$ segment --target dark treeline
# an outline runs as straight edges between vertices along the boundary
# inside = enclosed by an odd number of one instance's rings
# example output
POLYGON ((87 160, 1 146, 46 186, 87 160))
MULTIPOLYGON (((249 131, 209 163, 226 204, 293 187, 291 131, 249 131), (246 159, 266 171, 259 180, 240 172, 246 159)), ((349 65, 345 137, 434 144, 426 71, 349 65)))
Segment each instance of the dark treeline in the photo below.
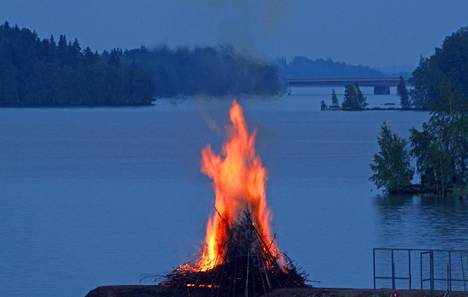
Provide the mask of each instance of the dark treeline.
POLYGON ((199 47, 191 48, 183 47, 172 49, 165 46, 161 46, 154 49, 141 48, 124 52, 124 55, 128 61, 134 60, 138 64, 142 65, 152 74, 155 87, 155 97, 170 97, 180 95, 196 95, 219 96, 244 94, 265 95, 271 95, 279 92, 281 85, 276 67, 272 64, 261 62, 237 53, 229 46, 216 48, 210 47, 199 47))
POLYGON ((234 52, 231 47, 196 47, 192 49, 185 47, 173 49, 163 46, 151 50, 144 48, 123 51, 118 49, 98 53, 87 47, 82 49, 77 39, 70 42, 63 34, 56 41, 53 37, 42 39, 32 30, 10 26, 7 22, 0 26, 0 106, 109 106, 150 105, 154 97, 167 97, 196 95, 219 96, 247 94, 252 95, 271 95, 280 92, 281 85, 276 67, 272 64, 264 63, 234 52))
POLYGON ((319 59, 313 60, 306 57, 298 56, 288 63, 283 59, 278 60, 278 64, 280 68, 282 76, 289 79, 294 78, 360 78, 381 77, 385 76, 385 74, 375 69, 361 65, 351 65, 340 62, 336 62, 330 59, 319 59))
POLYGON ((78 41, 69 42, 63 34, 56 42, 53 37, 46 39, 40 39, 35 32, 24 28, 13 27, 6 23, 0 26, 0 106, 38 106, 87 105, 91 106, 108 105, 146 105, 151 103, 153 92, 153 85, 150 75, 134 63, 122 61, 120 52, 115 50, 101 54, 92 51, 89 47, 82 49, 78 41))

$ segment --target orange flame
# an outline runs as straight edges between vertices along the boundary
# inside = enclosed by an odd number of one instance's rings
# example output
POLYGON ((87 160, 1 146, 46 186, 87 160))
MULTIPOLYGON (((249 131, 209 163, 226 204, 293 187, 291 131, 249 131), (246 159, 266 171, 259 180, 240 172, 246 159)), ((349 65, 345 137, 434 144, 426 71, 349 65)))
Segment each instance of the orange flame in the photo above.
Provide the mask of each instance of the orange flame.
POLYGON ((282 255, 274 242, 270 228, 271 212, 267 206, 265 186, 267 177, 267 172, 255 150, 255 131, 249 134, 241 106, 234 100, 230 109, 230 119, 232 126, 228 140, 223 146, 221 155, 216 155, 209 146, 203 149, 201 171, 212 179, 215 192, 215 212, 207 223, 204 249, 195 269, 199 271, 211 270, 222 263, 229 229, 225 226, 230 226, 244 209, 249 209, 252 214, 253 223, 266 243, 271 243, 270 252, 280 260, 282 255))

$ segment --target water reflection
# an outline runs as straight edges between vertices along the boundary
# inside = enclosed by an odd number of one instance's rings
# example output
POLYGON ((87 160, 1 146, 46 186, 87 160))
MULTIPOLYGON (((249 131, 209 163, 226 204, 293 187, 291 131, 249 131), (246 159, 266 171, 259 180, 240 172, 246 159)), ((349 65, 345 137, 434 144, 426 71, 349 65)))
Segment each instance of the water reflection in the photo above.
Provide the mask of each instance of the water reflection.
POLYGON ((438 249, 466 249, 468 245, 468 200, 455 198, 441 198, 429 196, 415 195, 384 195, 376 197, 375 201, 379 216, 377 216, 378 243, 382 246, 401 247, 412 247, 438 249))

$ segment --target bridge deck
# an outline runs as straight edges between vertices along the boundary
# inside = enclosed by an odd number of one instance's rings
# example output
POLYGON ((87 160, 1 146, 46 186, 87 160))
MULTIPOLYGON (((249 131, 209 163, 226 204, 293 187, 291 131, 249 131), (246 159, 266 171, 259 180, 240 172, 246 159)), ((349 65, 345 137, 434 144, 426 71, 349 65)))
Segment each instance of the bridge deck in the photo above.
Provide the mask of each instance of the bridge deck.
MULTIPOLYGON (((398 85, 400 80, 399 78, 367 78, 345 79, 306 79, 288 79, 287 82, 288 86, 292 87, 293 86, 344 86, 350 84, 355 84, 359 86, 366 87, 366 86, 371 87, 381 86, 386 87, 393 87, 398 85)), ((410 83, 407 81, 405 82, 408 84, 410 83)))

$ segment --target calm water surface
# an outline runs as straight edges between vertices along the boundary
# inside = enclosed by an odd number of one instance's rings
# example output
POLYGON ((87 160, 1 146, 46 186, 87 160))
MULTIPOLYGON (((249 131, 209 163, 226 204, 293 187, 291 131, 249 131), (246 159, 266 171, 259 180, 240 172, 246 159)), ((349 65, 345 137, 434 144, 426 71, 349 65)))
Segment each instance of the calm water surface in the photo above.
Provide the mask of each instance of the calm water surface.
MULTIPOLYGON (((84 109, 0 109, 0 296, 80 297, 96 286, 106 284, 134 284, 147 274, 163 274, 184 261, 191 259, 201 243, 207 218, 212 211, 213 195, 209 179, 199 172, 201 149, 210 143, 217 152, 223 140, 229 104, 214 100, 194 99, 180 103, 161 100, 156 106, 148 108, 84 109)), ((372 155, 377 150, 376 137, 382 122, 387 121, 401 136, 407 136, 409 127, 419 127, 429 114, 418 112, 318 112, 318 97, 293 96, 276 99, 241 100, 250 126, 258 129, 258 149, 268 170, 268 200, 273 212, 273 224, 281 246, 321 286, 372 287, 371 251, 374 246, 404 246, 432 248, 463 248, 468 246, 468 206, 466 202, 424 200, 418 197, 383 198, 368 180, 372 155)), ((380 99, 371 95, 374 105, 380 99)))

